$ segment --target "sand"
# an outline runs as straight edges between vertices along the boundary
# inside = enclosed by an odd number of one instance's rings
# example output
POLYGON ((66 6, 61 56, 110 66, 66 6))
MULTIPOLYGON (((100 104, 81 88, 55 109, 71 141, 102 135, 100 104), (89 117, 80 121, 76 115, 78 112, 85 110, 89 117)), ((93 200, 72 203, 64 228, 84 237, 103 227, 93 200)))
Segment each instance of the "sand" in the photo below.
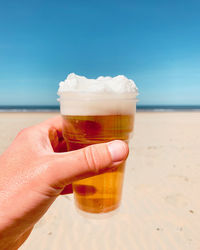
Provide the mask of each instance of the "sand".
MULTIPOLYGON (((105 219, 89 219, 78 214, 74 206, 72 195, 59 197, 46 214, 35 227, 28 240, 20 249, 25 250, 63 250, 67 249, 84 250, 193 250, 200 249, 200 153, 200 112, 158 112, 154 113, 148 112, 138 112, 136 120, 135 131, 126 170, 122 204, 120 210, 115 214, 105 219)), ((0 154, 9 145, 19 130, 27 126, 37 123, 54 115, 53 113, 0 113, 0 154)))

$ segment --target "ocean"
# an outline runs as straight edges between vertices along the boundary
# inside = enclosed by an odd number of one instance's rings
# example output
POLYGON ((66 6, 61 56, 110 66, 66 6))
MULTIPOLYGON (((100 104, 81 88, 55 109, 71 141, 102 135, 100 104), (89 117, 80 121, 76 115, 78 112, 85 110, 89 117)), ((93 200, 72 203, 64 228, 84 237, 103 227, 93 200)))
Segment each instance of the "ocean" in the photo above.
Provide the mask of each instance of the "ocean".
MULTIPOLYGON (((200 111, 200 105, 137 105, 137 111, 146 112, 156 112, 175 111, 200 111)), ((47 105, 37 106, 33 105, 13 106, 15 105, 10 106, 6 105, 0 105, 0 112, 59 112, 59 108, 60 109, 58 105, 53 106, 47 105)))

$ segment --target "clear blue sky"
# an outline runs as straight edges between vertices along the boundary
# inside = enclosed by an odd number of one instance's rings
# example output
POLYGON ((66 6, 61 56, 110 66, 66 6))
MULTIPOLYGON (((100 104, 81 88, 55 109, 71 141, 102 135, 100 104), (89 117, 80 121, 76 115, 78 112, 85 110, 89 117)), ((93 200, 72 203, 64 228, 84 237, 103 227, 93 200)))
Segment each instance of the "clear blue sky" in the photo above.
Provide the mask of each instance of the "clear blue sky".
POLYGON ((99 1, 91 0, 28 0, 8 0, 1 1, 0 8, 0 105, 21 105, 25 104, 52 105, 56 104, 58 83, 66 77, 68 73, 72 72, 92 78, 102 75, 114 76, 122 73, 135 81, 139 88, 140 94, 140 104, 200 104, 200 0, 170 0, 166 1, 154 0, 103 0, 99 1))

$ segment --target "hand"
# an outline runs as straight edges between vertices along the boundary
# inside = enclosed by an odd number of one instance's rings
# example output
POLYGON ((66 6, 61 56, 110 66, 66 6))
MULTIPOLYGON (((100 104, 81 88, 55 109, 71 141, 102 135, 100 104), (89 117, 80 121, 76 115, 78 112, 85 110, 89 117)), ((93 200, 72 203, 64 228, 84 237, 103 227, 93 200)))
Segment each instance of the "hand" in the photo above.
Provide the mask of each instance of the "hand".
POLYGON ((63 193, 68 193, 72 192, 71 182, 84 178, 98 174, 125 160, 128 155, 128 148, 127 144, 121 141, 115 141, 108 143, 96 144, 83 149, 64 153, 66 150, 65 143, 62 136, 61 123, 61 116, 48 120, 38 125, 22 130, 17 136, 10 147, 0 156, 0 250, 10 250, 18 249, 21 244, 25 241, 31 232, 35 224, 44 214, 59 195, 63 193))

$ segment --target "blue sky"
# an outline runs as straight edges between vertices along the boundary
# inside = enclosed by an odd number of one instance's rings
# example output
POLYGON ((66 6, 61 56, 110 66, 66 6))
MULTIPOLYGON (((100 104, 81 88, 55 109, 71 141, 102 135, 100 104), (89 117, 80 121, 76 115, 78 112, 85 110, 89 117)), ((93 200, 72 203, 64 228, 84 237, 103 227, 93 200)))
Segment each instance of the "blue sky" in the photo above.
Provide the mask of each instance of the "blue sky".
POLYGON ((65 78, 71 72, 93 78, 103 75, 113 76, 123 74, 134 80, 139 88, 140 96, 139 95, 140 104, 177 104, 196 105, 200 104, 200 0, 170 0, 166 1, 154 0, 103 0, 99 1, 89 0, 64 0, 53 1, 49 0, 17 0, 1 1, 0 16, 0 105, 56 105, 58 83, 65 78))

